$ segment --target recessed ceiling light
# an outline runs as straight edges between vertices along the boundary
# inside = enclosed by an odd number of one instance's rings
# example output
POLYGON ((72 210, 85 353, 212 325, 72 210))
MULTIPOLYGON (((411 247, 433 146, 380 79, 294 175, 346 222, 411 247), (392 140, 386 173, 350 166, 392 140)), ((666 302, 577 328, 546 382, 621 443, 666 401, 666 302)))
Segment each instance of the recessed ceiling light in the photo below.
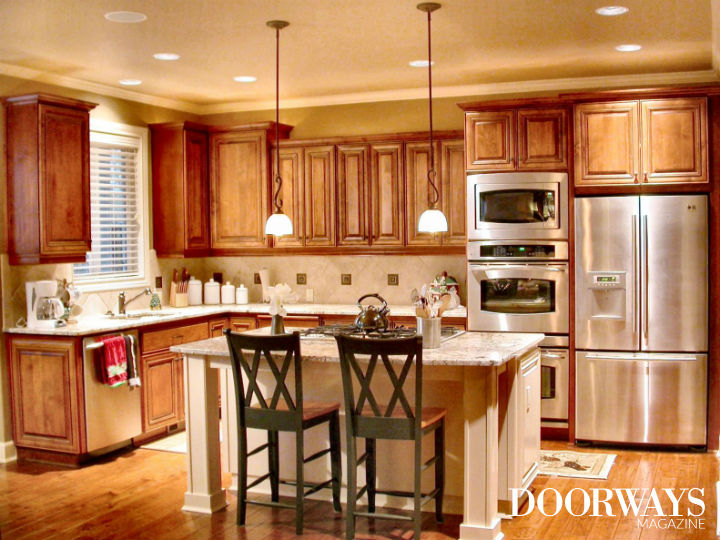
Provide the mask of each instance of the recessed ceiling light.
MULTIPOLYGON (((426 60, 414 60, 409 62, 409 65, 413 67, 428 67, 428 61, 426 60)), ((432 65, 435 65, 435 61, 431 62, 432 65)))
POLYGON ((134 86, 142 84, 142 81, 137 79, 123 79, 119 80, 119 83, 126 86, 134 86))
POLYGON ((178 60, 181 56, 175 53, 157 53, 152 56, 157 60, 170 61, 178 60))
POLYGON ((246 83, 250 83, 254 82, 258 79, 257 78, 253 76, 235 76, 237 77, 233 77, 233 80, 237 82, 246 83))
POLYGON ((622 52, 634 52, 639 51, 642 47, 641 45, 637 44, 622 44, 615 47, 616 50, 622 52))
POLYGON ((136 23, 145 21, 148 17, 144 14, 139 12, 123 11, 118 11, 114 12, 109 12, 104 15, 106 19, 113 22, 122 23, 136 23))
POLYGON ((615 16, 624 14, 628 12, 629 8, 622 6, 604 6, 595 10, 596 13, 603 16, 615 16))

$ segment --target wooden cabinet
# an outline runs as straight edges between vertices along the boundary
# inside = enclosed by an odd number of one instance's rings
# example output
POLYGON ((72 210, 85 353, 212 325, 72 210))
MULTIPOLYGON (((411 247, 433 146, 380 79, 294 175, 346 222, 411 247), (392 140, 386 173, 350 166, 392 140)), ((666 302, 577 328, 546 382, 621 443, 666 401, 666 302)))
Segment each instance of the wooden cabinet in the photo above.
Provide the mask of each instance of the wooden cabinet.
POLYGON ((357 144, 355 145, 338 145, 337 150, 338 233, 338 245, 345 246, 370 245, 370 228, 369 211, 370 207, 369 164, 369 146, 365 144, 357 144))
POLYGON ((18 447, 79 454, 85 451, 85 433, 82 358, 75 339, 8 337, 8 345, 13 437, 18 447))
POLYGON ((305 245, 309 247, 316 246, 335 246, 335 148, 332 144, 327 146, 309 147, 304 149, 304 165, 305 169, 304 180, 304 223, 305 245))
POLYGON ((210 243, 208 156, 208 135, 206 126, 186 122, 177 124, 151 124, 152 142, 153 227, 154 247, 159 257, 195 257, 209 255, 210 243))
POLYGON ((463 144, 462 140, 448 140, 435 143, 435 168, 437 173, 435 183, 439 191, 439 205, 448 220, 448 232, 443 234, 420 233, 416 230, 420 215, 428 208, 428 199, 432 192, 427 173, 430 159, 429 142, 413 142, 405 144, 406 237, 408 246, 447 245, 465 245, 466 238, 465 175, 462 152, 463 144))
POLYGON ((208 320, 209 333, 210 337, 220 337, 223 335, 223 331, 227 328, 229 328, 229 322, 228 318, 219 318, 215 319, 208 320))
POLYGON ((370 144, 370 182, 369 187, 371 244, 379 246, 403 246, 405 239, 405 203, 403 173, 403 144, 399 142, 388 142, 370 144))
POLYGON ((43 94, 35 94, 4 99, 6 113, 8 251, 10 264, 28 264, 85 261, 85 253, 91 249, 89 112, 96 104, 43 94))
POLYGON ((234 332, 242 332, 248 330, 254 329, 258 327, 256 319, 254 316, 243 316, 241 317, 231 317, 229 321, 229 328, 234 332))
POLYGON ((265 130, 247 130, 211 133, 210 138, 210 186, 211 208, 211 246, 214 252, 218 254, 268 246, 264 233, 264 226, 270 210, 270 185, 268 177, 268 158, 267 135, 265 130))
POLYGON ((141 388, 142 396, 143 430, 145 432, 175 424, 185 419, 184 394, 183 357, 169 351, 171 346, 206 339, 209 335, 207 322, 197 323, 143 332, 141 336, 141 346, 142 352, 140 366, 142 384, 141 388))
MULTIPOLYGON (((304 206, 305 202, 304 191, 304 151, 302 147, 280 148, 280 166, 282 181, 280 196, 283 211, 289 218, 293 224, 293 234, 274 238, 274 245, 281 247, 303 247, 305 236, 304 220, 305 212, 304 206)), ((272 194, 276 188, 273 176, 272 194)), ((274 175, 276 175, 276 165, 273 165, 274 175)))
MULTIPOLYGON (((285 329, 293 328, 310 328, 321 325, 321 317, 314 315, 287 315, 283 318, 285 329)), ((257 316, 257 328, 263 328, 271 325, 272 320, 272 316, 261 314, 257 316)))
POLYGON ((575 108, 575 129, 576 145, 575 186, 585 186, 612 184, 676 183, 683 182, 699 183, 708 182, 707 119, 707 99, 702 97, 651 100, 587 103, 578 104, 575 108))
POLYGON ((567 111, 563 108, 524 109, 477 111, 466 112, 465 129, 466 166, 468 171, 558 170, 567 169, 567 111))

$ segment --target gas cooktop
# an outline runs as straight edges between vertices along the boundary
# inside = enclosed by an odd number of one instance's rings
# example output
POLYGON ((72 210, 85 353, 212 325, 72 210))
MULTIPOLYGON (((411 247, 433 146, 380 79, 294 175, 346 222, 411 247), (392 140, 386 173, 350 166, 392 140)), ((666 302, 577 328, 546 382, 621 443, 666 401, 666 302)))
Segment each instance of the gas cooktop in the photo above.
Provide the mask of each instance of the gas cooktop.
MULTIPOLYGON (((314 327, 305 329, 300 332, 302 338, 324 338, 331 337, 342 334, 358 337, 377 338, 394 338, 409 337, 417 335, 416 328, 412 327, 397 326, 393 328, 380 330, 363 330, 354 325, 333 324, 314 327)), ((454 327, 442 327, 441 332, 441 342, 466 332, 454 327)))

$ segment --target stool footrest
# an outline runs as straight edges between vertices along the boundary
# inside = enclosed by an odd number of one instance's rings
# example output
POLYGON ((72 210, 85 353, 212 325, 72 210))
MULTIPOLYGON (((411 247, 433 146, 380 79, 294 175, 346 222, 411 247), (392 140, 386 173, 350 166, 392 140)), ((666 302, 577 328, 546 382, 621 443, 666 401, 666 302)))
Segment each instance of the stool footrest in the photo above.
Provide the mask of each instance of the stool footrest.
POLYGON ((440 459, 440 455, 436 455, 430 459, 426 462, 423 465, 421 470, 424 471, 434 464, 440 459))
POLYGON ((254 481, 247 485, 246 489, 250 489, 255 486, 267 479, 270 478, 271 474, 270 473, 266 473, 266 474, 255 479, 254 481))
POLYGON ((365 485, 357 492, 356 499, 360 499, 367 491, 369 486, 365 485))
MULTIPOLYGON (((414 498, 414 493, 409 491, 387 490, 376 490, 376 494, 381 494, 399 497, 414 498)), ((421 493, 422 500, 421 504, 424 505, 428 501, 434 498, 439 492, 439 487, 427 494, 421 493)))
POLYGON ((436 498, 440 490, 439 488, 436 488, 428 494, 423 496, 423 498, 421 502, 421 506, 423 506, 428 502, 436 498))
POLYGON ((265 443, 261 445, 252 450, 253 451, 248 452, 247 456, 250 457, 270 447, 269 443, 265 443))
POLYGON ((303 463, 308 463, 325 455, 331 452, 331 448, 327 448, 322 450, 315 453, 308 457, 303 459, 303 463))
POLYGON ((397 520, 412 521, 414 517, 396 514, 391 514, 372 512, 362 512, 356 511, 353 515, 362 517, 383 519, 392 520, 397 520))
POLYGON ((367 460, 369 456, 368 452, 365 452, 357 459, 356 466, 358 466, 362 464, 367 460))
POLYGON ((297 507, 293 504, 283 503, 271 501, 267 501, 253 500, 247 499, 246 502, 248 504, 252 504, 262 506, 276 507, 279 508, 295 509, 297 507))
POLYGON ((304 492, 304 496, 306 497, 320 490, 321 489, 330 487, 332 483, 332 479, 323 482, 315 485, 311 487, 308 491, 304 492))

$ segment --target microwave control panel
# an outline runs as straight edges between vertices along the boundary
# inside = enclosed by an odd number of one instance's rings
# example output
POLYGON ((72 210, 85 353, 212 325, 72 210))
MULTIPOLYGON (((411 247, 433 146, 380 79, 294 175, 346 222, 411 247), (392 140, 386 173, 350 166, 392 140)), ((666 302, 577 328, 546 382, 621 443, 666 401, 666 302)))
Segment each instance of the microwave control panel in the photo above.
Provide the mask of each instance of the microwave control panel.
POLYGON ((481 246, 480 253, 481 257, 486 258, 530 258, 555 259, 555 245, 541 245, 501 244, 499 245, 487 245, 481 246))

